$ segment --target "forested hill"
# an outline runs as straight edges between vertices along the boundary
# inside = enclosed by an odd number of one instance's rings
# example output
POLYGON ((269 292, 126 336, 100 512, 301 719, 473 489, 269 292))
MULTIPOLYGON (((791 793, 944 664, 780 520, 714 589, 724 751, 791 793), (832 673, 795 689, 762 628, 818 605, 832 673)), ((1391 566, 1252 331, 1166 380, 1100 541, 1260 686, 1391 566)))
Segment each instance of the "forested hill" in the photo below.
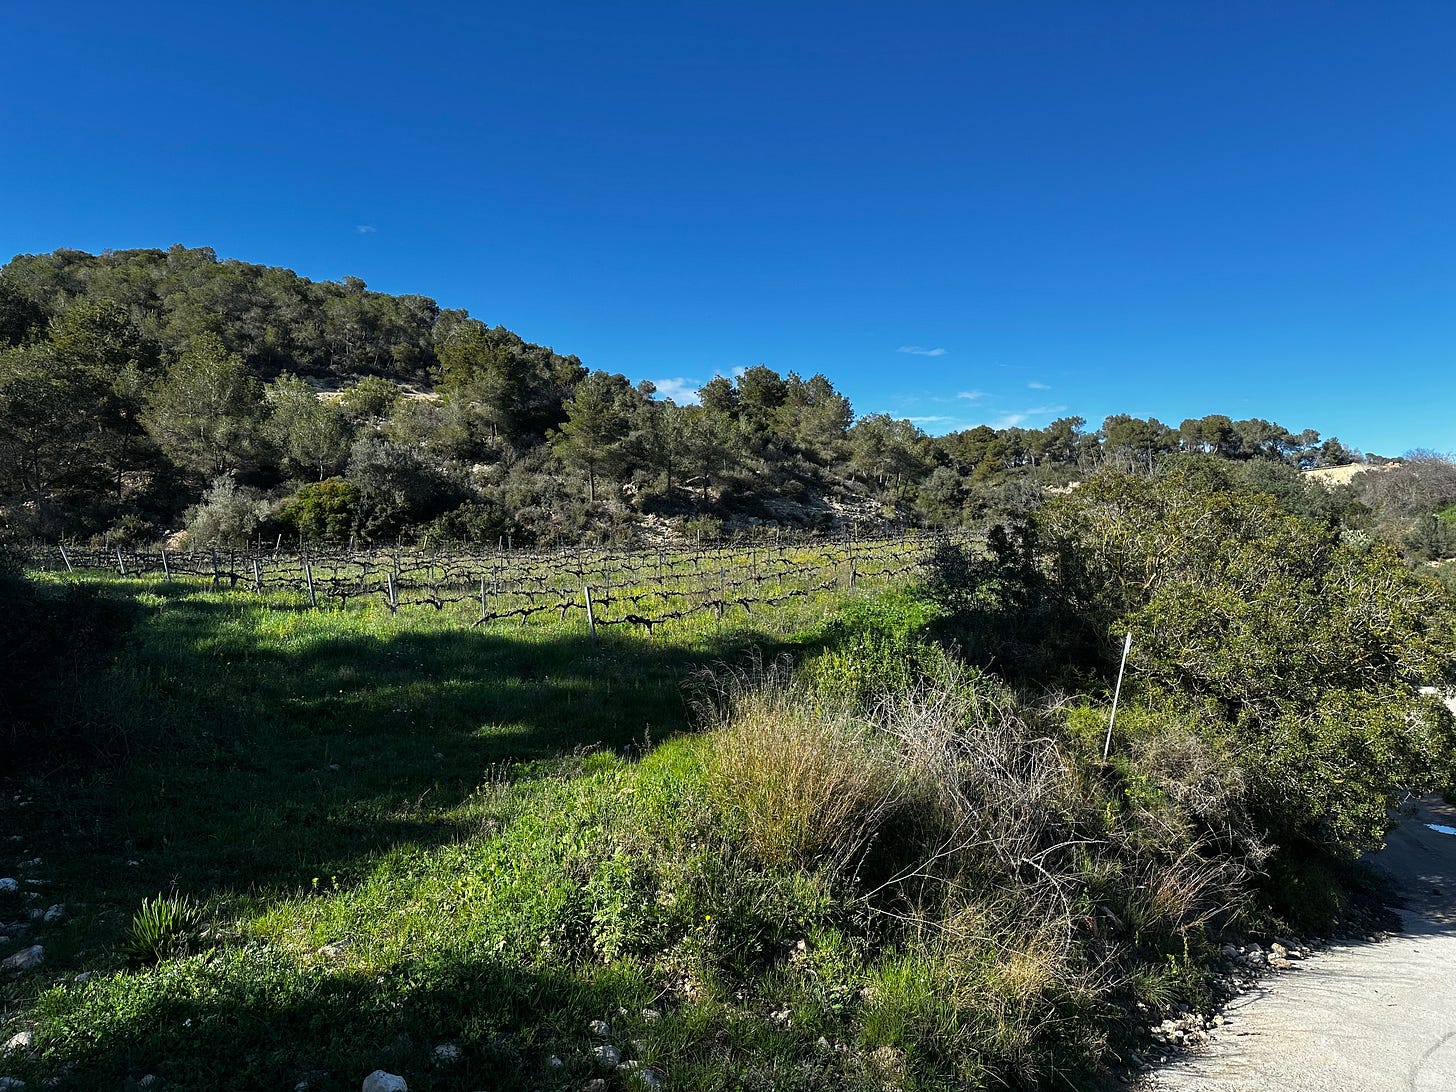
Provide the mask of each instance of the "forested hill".
POLYGON ((1167 456, 1196 451, 1283 471, 1350 460, 1343 444, 1262 420, 1211 415, 1171 425, 1116 415, 1090 431, 1081 417, 1064 417, 1041 429, 980 427, 938 438, 881 413, 858 418, 828 378, 754 367, 735 379, 713 378, 689 407, 658 399, 650 384, 634 385, 421 296, 370 292, 360 279, 317 283, 280 268, 219 259, 210 248, 20 255, 0 269, 0 513, 6 538, 73 536, 150 540, 186 527, 196 540, 230 540, 280 532, 381 541, 430 532, 437 540, 556 542, 702 532, 757 522, 829 529, 849 518, 951 525, 975 519, 1001 491, 1060 486, 1106 464, 1149 470, 1167 456))
MULTIPOLYGON (((214 333, 264 379, 286 371, 312 377, 376 375, 403 382, 431 382, 440 361, 437 349, 470 320, 467 311, 443 309, 430 297, 371 292, 359 278, 315 282, 282 268, 218 259, 210 247, 190 249, 178 245, 162 250, 107 251, 97 256, 74 250, 18 256, 0 270, 0 336, 14 343, 38 332, 76 300, 86 300, 119 310, 115 320, 128 326, 153 359, 176 359, 202 334, 214 333)), ((582 362, 527 343, 500 326, 489 332, 492 343, 548 373, 579 375, 582 362)))

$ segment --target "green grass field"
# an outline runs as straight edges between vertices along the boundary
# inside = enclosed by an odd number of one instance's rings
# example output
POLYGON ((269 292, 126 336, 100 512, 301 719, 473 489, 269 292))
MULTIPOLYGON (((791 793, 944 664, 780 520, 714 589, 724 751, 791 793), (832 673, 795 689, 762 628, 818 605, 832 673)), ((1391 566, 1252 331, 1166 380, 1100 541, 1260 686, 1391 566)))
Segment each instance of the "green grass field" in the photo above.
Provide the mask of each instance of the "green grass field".
MULTIPOLYGON (((44 967, 4 982, 3 1034, 33 1028, 35 1045, 0 1062, 0 1074, 80 1088, 122 1087, 151 1073, 175 1088, 273 1087, 352 1088, 378 1066, 408 1075, 411 1088, 576 1087, 597 1074, 624 1088, 645 1078, 597 1066, 588 1021, 606 1019, 622 1055, 681 1087, 721 1087, 734 1070, 803 1054, 805 1029, 740 1018, 741 1002, 698 981, 703 946, 723 945, 704 891, 684 889, 668 926, 637 913, 641 877, 628 856, 633 842, 678 838, 693 809, 683 790, 696 762, 691 742, 659 746, 692 729, 692 678, 706 667, 805 649, 845 592, 800 599, 777 611, 697 617, 641 636, 615 630, 592 642, 578 620, 471 628, 456 612, 305 609, 295 595, 222 594, 191 584, 90 574, 83 579, 130 627, 108 663, 89 663, 70 713, 107 739, 111 758, 78 761, 63 753, 5 781, 0 874, 44 882, 0 898, 0 921, 20 922, 0 954, 43 943, 44 967), (200 919, 154 941, 160 960, 127 955, 134 913, 158 894, 194 900, 200 919), (683 966, 678 981, 638 956, 662 943, 670 930, 683 966), (457 1063, 434 1065, 430 1052, 444 1042, 461 1048, 457 1063), (29 922, 30 911, 64 905, 59 922, 29 922)), ((786 909, 819 898, 799 892, 786 909)))
POLYGON ((377 1068, 405 1076, 411 1089, 899 1090, 1096 1087, 1127 1056, 1152 1014, 1206 1001, 1213 945, 1202 928, 1243 879, 1239 867, 1207 852, 1177 794, 1177 773, 1208 748, 1149 715, 1146 741, 1111 765, 1101 762, 1103 706, 1021 697, 931 639, 941 609, 900 574, 838 579, 798 573, 798 593, 772 608, 705 610, 652 627, 604 626, 593 640, 580 613, 552 611, 477 625, 479 602, 391 610, 378 598, 312 609, 296 589, 211 591, 209 578, 34 573, 36 632, 68 632, 76 649, 27 681, 46 716, 25 721, 0 790, 0 874, 20 882, 0 895, 0 960, 44 946, 41 966, 0 976, 0 1042, 30 1036, 0 1059, 0 1074, 36 1087, 350 1090, 377 1068))

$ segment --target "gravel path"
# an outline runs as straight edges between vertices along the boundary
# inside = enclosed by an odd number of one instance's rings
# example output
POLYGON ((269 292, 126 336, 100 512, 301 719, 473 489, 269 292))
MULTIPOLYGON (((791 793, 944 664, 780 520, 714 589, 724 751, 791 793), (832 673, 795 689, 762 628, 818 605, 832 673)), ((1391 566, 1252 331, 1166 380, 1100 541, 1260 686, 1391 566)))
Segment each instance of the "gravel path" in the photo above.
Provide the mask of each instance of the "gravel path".
POLYGON ((1256 990, 1233 1001, 1225 1011, 1226 1021, 1206 1053, 1181 1060, 1149 1076, 1142 1087, 1152 1092, 1448 1092, 1456 1091, 1456 809, 1430 798, 1420 802, 1393 833, 1374 863, 1392 877, 1404 898, 1403 932, 1382 942, 1336 946, 1262 982, 1256 990), (1443 826, 1453 833, 1440 832, 1428 824, 1443 826))

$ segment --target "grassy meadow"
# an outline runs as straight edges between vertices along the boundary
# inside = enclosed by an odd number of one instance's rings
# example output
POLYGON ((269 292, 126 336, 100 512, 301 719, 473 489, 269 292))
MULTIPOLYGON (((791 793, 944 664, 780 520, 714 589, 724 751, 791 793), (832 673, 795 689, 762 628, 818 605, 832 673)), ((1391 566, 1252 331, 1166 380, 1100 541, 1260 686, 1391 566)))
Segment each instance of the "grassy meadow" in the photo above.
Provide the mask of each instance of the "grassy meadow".
MULTIPOLYGON (((65 584, 117 632, 75 668, 63 712, 104 754, 60 744, 5 776, 0 873, 21 879, 22 893, 0 895, 0 921, 26 922, 0 953, 43 943, 44 967, 4 982, 4 1034, 31 1027, 35 1046, 5 1058, 0 1074, 76 1088, 123 1087, 152 1074, 176 1088, 268 1087, 353 1088, 375 1067, 407 1074, 412 1088, 575 1087, 600 1074, 622 1088, 671 1076, 672 1087, 720 1087, 752 1057, 773 1070, 824 1034, 842 1046, 848 967, 811 973, 814 1016, 777 1021, 704 978, 705 952, 810 938, 830 898, 810 877, 776 878, 749 896, 727 875, 714 881, 755 902, 745 918, 714 901, 699 857, 721 832, 695 799, 701 763, 690 731, 698 672, 813 648, 848 592, 821 592, 767 612, 702 615, 645 634, 607 630, 594 642, 579 619, 471 627, 464 613, 367 605, 310 611, 294 591, 261 596, 210 591, 207 582, 90 574, 41 576, 55 593, 65 584), (640 857, 658 855, 667 841, 683 854, 684 888, 646 892, 640 857), (132 920, 144 901, 162 896, 176 912, 139 951, 132 920), (647 1074, 601 1068, 588 1024, 608 1022, 613 1045, 647 1074), (430 1055, 443 1042, 461 1048, 455 1064, 437 1065, 430 1055), (30 911, 63 905, 60 921, 30 923, 30 911), (764 936, 722 938, 723 923, 764 936), (796 888, 778 907, 775 883, 796 888)), ((827 1075, 845 1067, 833 1047, 818 1060, 827 1075)))
MULTIPOLYGON (((1273 734, 1262 759, 1170 689, 1124 693, 1114 750, 1104 757, 1108 693, 1090 672, 1076 689, 1009 684, 956 654, 996 638, 1000 662, 1055 654, 1068 631, 1044 585, 1003 533, 986 555, 941 548, 921 579, 892 563, 809 572, 740 586, 773 606, 726 603, 727 578, 708 567, 718 597, 669 620, 675 599, 652 600, 655 562, 634 587, 616 570, 603 620, 656 609, 655 625, 600 625, 594 640, 582 612, 555 609, 480 622, 479 600, 392 609, 376 594, 312 608, 297 587, 219 592, 208 578, 42 570, 5 584, 16 613, 0 828, 0 960, 44 949, 42 964, 0 972, 0 1074, 33 1087, 354 1090, 376 1068, 404 1076, 412 1089, 898 1090, 1104 1087, 1138 1062, 1159 1022, 1213 1002, 1226 939, 1325 929, 1342 901, 1328 852, 1290 821, 1281 847, 1269 837, 1286 810, 1284 758, 1306 771, 1310 745, 1273 734)), ((1370 736, 1408 749, 1413 770, 1450 737, 1444 707, 1409 690, 1409 714, 1369 722, 1370 736)), ((1391 563, 1401 602, 1440 590, 1391 563)), ((1390 786, 1378 782, 1360 800, 1377 819, 1390 786)), ((1347 769, 1343 735, 1329 743, 1331 769, 1347 769)))

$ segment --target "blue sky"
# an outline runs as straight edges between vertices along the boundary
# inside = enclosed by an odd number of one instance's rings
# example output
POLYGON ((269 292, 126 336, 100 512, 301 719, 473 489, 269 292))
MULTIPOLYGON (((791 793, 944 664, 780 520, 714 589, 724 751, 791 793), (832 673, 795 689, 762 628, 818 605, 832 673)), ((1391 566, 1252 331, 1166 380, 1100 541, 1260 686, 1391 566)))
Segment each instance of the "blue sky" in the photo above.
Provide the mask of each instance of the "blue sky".
POLYGON ((6 93, 0 101, 0 253, 209 244, 222 256, 286 266, 317 280, 355 274, 380 291, 424 293, 612 372, 691 385, 751 364, 828 375, 862 413, 887 411, 937 433, 978 423, 1042 425, 1059 415, 1154 414, 1170 424, 1214 411, 1318 429, 1368 451, 1456 450, 1456 64, 1456 5, 1449 3, 1007 3, 781 3, 285 4, 6 5, 6 93))

